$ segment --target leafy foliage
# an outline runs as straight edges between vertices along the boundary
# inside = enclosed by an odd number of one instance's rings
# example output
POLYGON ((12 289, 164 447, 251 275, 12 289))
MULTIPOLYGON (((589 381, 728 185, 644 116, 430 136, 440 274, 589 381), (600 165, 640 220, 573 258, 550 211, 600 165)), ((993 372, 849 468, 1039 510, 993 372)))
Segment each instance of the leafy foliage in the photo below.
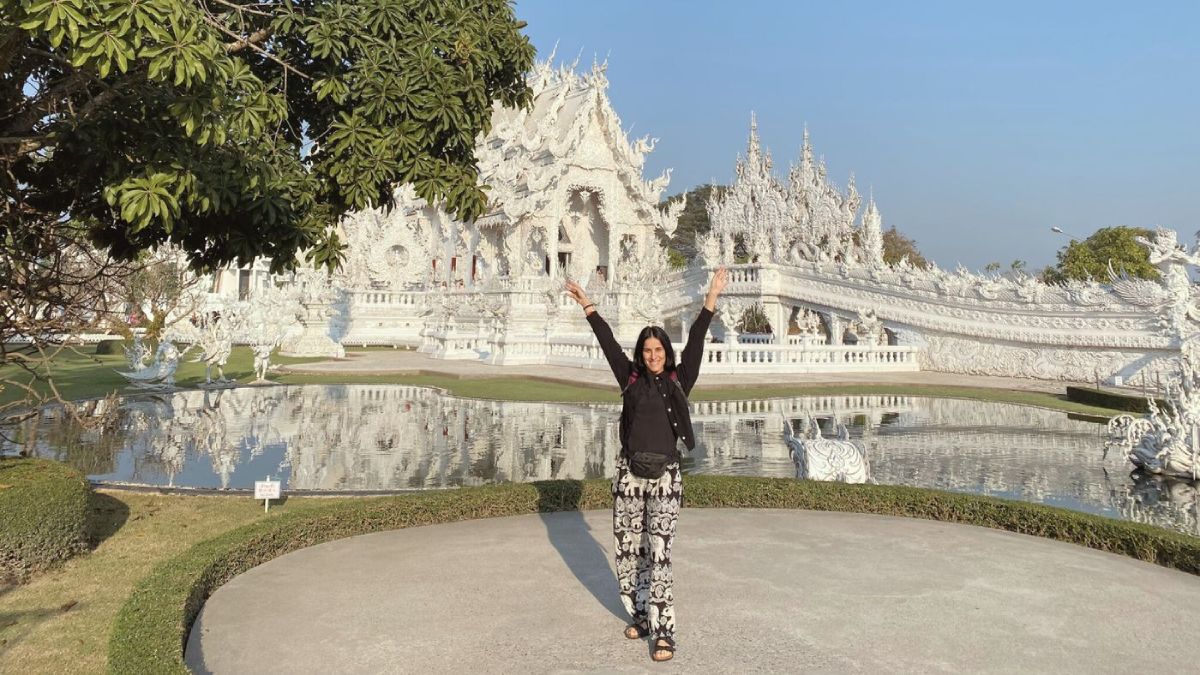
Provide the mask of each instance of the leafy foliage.
POLYGON ((4 198, 0 238, 15 240, 24 231, 70 219, 85 226, 88 237, 123 260, 169 241, 181 246, 197 269, 270 256, 278 271, 292 267, 299 251, 317 264, 336 265, 341 248, 332 225, 347 210, 390 204, 395 183, 413 183, 418 194, 466 220, 482 214, 487 201, 475 163, 474 142, 489 127, 493 101, 512 106, 527 104, 530 93, 523 78, 535 54, 506 0, 205 0, 11 0, 0 4, 0 185, 4 198))
POLYGON ((32 403, 43 397, 16 380, 29 374, 49 383, 49 365, 66 336, 93 328, 111 330, 126 315, 121 291, 131 290, 134 305, 161 310, 155 297, 169 298, 135 261, 146 251, 170 244, 182 253, 183 264, 199 271, 267 256, 276 273, 296 267, 300 253, 311 263, 334 268, 342 255, 334 224, 348 210, 391 205, 396 183, 412 183, 419 195, 465 220, 479 216, 487 206, 474 155, 475 139, 488 130, 494 102, 510 106, 527 105, 531 93, 523 78, 535 54, 507 0, 6 0, 0 3, 0 370, 0 385, 25 389, 32 403))
POLYGON ((1044 280, 1052 283, 1065 281, 1069 279, 1107 281, 1109 277, 1109 265, 1119 273, 1123 271, 1131 277, 1159 280, 1161 274, 1150 262, 1147 248, 1136 241, 1137 237, 1151 238, 1153 234, 1149 229, 1124 226, 1100 228, 1084 241, 1074 240, 1057 252, 1057 264, 1043 275, 1044 280))
POLYGON ((923 269, 929 268, 930 264, 919 251, 916 246, 916 241, 901 233, 893 226, 882 234, 883 259, 886 264, 895 265, 905 258, 914 266, 923 269))

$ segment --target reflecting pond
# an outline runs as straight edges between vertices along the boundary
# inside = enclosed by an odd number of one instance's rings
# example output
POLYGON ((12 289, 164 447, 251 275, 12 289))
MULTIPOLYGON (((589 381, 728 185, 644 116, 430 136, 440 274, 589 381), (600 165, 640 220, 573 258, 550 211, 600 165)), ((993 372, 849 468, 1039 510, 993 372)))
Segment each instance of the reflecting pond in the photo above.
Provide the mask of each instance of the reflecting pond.
MULTIPOLYGON (((62 460, 79 468, 95 481, 163 486, 248 489, 266 476, 282 476, 285 490, 338 491, 397 491, 551 479, 583 479, 610 476, 617 450, 618 405, 510 402, 459 398, 428 388, 394 385, 307 385, 201 391, 127 397, 106 411, 104 401, 91 402, 84 413, 106 420, 102 428, 82 428, 51 408, 7 434, 1 449, 62 460)), ((1133 477, 1123 457, 1102 457, 1104 426, 1053 411, 1000 403, 889 395, 835 395, 756 400, 693 403, 698 446, 684 461, 684 472, 793 477, 798 473, 783 436, 784 419, 795 425, 809 416, 828 425, 840 421, 866 447, 873 482, 935 488, 1038 502, 1200 534, 1195 485, 1133 477)))

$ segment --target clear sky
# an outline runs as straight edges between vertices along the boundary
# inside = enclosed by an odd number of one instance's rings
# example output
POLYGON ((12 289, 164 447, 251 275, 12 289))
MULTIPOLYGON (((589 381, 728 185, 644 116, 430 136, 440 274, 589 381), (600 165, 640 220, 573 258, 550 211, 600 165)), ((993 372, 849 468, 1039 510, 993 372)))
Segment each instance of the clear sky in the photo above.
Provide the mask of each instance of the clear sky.
POLYGON ((632 138, 647 134, 661 139, 645 166, 650 176, 673 167, 669 195, 709 181, 731 182, 736 156, 744 150, 751 110, 757 112, 760 134, 781 177, 798 157, 804 123, 808 124, 816 153, 825 157, 831 179, 843 189, 852 170, 864 195, 872 188, 885 222, 917 240, 919 248, 943 267, 1026 260, 1032 269, 1050 264, 1067 239, 1050 231, 1052 225, 1081 238, 1106 225, 1168 226, 1190 243, 1200 223, 1200 2, 947 2, 881 1, 833 2, 662 0, 517 0, 516 11, 543 60, 558 43, 558 57, 590 68, 592 57, 607 58, 611 100, 632 138))

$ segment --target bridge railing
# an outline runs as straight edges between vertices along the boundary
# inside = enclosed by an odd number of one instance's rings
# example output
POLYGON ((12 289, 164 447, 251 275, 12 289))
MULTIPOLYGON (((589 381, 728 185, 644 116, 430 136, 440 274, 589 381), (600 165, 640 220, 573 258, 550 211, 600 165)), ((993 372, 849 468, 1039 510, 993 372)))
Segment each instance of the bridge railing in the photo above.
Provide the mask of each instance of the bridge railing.
POLYGON ((879 371, 896 372, 910 372, 920 370, 918 357, 919 349, 911 346, 841 345, 774 345, 714 343, 705 346, 703 371, 710 372, 746 373, 759 371, 775 373, 879 371))

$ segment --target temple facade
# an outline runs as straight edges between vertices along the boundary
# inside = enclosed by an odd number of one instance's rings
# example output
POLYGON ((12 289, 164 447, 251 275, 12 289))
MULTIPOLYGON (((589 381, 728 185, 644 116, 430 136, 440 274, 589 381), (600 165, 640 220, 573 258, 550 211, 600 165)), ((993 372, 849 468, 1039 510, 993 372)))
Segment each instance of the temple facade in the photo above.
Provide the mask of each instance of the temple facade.
MULTIPOLYGON (((732 271, 705 353, 705 372, 938 371, 1080 381, 1128 380, 1174 369, 1185 310, 1192 304, 1187 268, 1199 256, 1182 251, 1169 230, 1147 244, 1164 273, 1164 283, 1126 279, 1047 285, 1029 275, 983 275, 883 260, 883 217, 871 196, 864 200, 851 174, 844 190, 832 183, 805 130, 799 158, 780 179, 751 119, 746 151, 736 162, 734 182, 706 204, 712 229, 696 238, 697 255, 685 268, 671 268, 665 248, 685 204, 660 207, 670 173, 648 180, 642 170, 655 139, 629 139, 608 98, 605 68, 596 64, 588 72, 542 63, 529 75, 535 98, 529 110, 495 109, 492 130, 476 146, 482 180, 489 186, 490 211, 475 222, 460 222, 405 187, 397 188, 395 209, 356 212, 339 223, 348 259, 333 277, 305 270, 288 282, 301 291, 302 316, 282 346, 285 353, 340 356, 344 345, 405 345, 439 358, 476 360, 496 364, 552 364, 602 368, 607 366, 583 316, 562 290, 566 278, 580 281, 621 340, 630 344, 645 324, 660 324, 679 340, 697 311, 712 270, 721 265, 732 271)), ((217 296, 243 298, 275 281, 260 267, 222 272, 213 284, 217 296)))

